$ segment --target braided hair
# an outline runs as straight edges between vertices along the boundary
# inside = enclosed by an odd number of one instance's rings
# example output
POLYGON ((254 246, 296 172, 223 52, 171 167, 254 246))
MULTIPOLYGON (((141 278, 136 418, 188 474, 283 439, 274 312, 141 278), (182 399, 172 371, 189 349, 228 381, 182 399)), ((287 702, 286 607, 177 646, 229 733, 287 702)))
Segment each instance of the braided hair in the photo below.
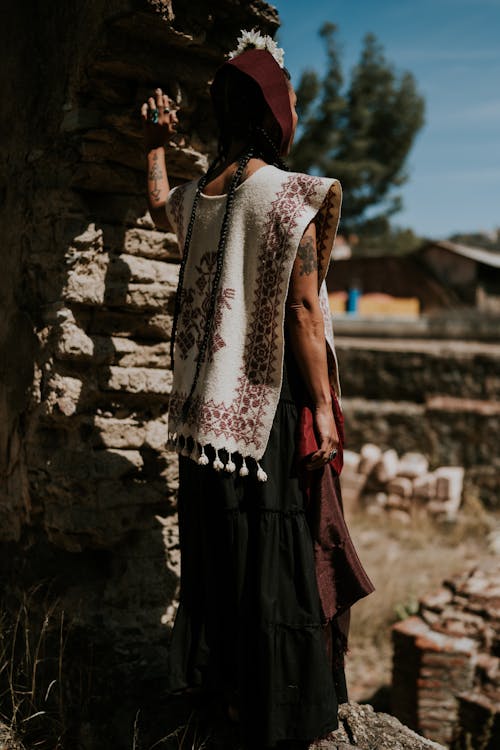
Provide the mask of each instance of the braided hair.
MULTIPOLYGON (((217 169, 227 158, 233 140, 244 135, 247 145, 237 160, 238 164, 229 185, 216 255, 214 276, 211 288, 209 304, 197 357, 194 377, 181 411, 182 419, 187 419, 211 337, 224 261, 228 234, 237 187, 241 184, 243 174, 250 159, 256 157, 283 170, 288 171, 288 167, 281 158, 277 133, 270 134, 263 124, 267 106, 258 87, 246 78, 244 89, 241 88, 241 77, 230 71, 225 116, 218 113, 219 127, 218 155, 198 182, 187 228, 180 269, 174 311, 170 347, 171 366, 174 370, 174 354, 177 329, 182 306, 184 279, 200 196, 217 169)), ((285 69, 284 74, 290 79, 289 73, 285 69)))

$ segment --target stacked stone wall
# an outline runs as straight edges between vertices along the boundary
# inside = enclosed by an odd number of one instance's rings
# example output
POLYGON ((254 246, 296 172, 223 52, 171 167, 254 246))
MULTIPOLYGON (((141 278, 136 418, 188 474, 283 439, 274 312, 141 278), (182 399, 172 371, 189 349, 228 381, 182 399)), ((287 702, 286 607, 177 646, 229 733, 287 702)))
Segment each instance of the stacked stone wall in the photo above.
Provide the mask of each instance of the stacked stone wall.
POLYGON ((491 342, 429 339, 360 337, 338 335, 336 341, 340 364, 344 411, 346 420, 346 442, 349 449, 359 451, 366 442, 374 443, 384 449, 395 449, 398 453, 421 452, 426 456, 432 470, 443 465, 465 467, 465 492, 475 494, 491 509, 500 507, 500 461, 497 447, 500 436, 500 345, 491 342))
MULTIPOLYGON (((8 24, 2 27, 3 144, 0 167, 0 212, 2 251, 0 341, 0 462, 2 478, 0 502, 0 563, 2 567, 2 608, 14 617, 28 590, 34 623, 38 613, 55 602, 74 631, 82 634, 79 653, 94 675, 103 674, 104 661, 114 662, 113 678, 123 687, 138 676, 151 680, 165 672, 167 641, 179 579, 175 516, 176 459, 165 450, 167 402, 171 379, 168 354, 173 298, 177 282, 178 256, 174 235, 155 230, 147 211, 145 162, 139 106, 157 84, 175 98, 181 109, 180 135, 166 149, 169 174, 174 185, 202 173, 215 146, 208 84, 241 29, 255 26, 272 33, 278 25, 277 11, 259 0, 250 3, 161 0, 57 0, 52 4, 8 2, 8 24)), ((91 689, 104 700, 111 698, 111 682, 91 689)))

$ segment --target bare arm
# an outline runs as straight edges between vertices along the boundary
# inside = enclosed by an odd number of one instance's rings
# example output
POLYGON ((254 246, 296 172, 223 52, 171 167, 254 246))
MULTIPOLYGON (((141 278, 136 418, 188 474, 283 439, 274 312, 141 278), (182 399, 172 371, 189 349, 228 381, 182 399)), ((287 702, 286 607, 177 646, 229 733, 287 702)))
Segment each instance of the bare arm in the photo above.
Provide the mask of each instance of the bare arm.
POLYGON ((170 189, 166 165, 164 145, 170 136, 175 133, 177 122, 176 111, 172 102, 158 87, 152 96, 141 106, 141 112, 147 163, 147 195, 149 211, 156 226, 168 231, 172 231, 167 217, 165 208, 170 189), (157 109, 158 117, 157 123, 151 120, 150 114, 157 109))
POLYGON ((318 296, 318 278, 316 236, 316 227, 312 222, 307 228, 300 242, 291 277, 286 307, 286 323, 290 344, 306 387, 313 402, 314 423, 319 445, 318 451, 312 455, 308 468, 317 469, 326 463, 332 450, 338 447, 339 439, 334 421, 327 362, 327 353, 323 319, 318 296))

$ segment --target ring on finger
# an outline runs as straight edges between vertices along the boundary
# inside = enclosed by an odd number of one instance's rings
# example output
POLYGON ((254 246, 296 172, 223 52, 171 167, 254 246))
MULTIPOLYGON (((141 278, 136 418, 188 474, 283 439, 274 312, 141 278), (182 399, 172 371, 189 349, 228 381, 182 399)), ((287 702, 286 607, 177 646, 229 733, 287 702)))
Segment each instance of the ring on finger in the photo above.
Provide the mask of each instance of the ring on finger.
POLYGON ((153 108, 149 110, 148 115, 149 120, 153 122, 153 123, 157 123, 158 121, 158 110, 155 108, 153 108))
POLYGON ((330 453, 329 456, 328 461, 332 461, 337 455, 337 449, 333 449, 330 453))

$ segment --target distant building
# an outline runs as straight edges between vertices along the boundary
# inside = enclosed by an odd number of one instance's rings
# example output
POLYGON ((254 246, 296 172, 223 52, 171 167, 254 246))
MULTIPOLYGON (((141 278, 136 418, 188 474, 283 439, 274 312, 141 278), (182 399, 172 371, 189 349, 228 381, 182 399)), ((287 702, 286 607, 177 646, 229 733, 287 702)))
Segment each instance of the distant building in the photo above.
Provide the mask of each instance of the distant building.
POLYGON ((438 241, 428 240, 415 252, 418 256, 440 282, 449 288, 453 289, 463 303, 489 311, 500 312, 500 252, 468 246, 444 240, 438 241))
POLYGON ((398 315, 404 314, 415 315, 443 309, 462 307, 475 307, 485 311, 500 312, 500 253, 484 249, 470 247, 447 241, 426 240, 416 251, 404 256, 354 257, 342 259, 334 256, 326 278, 332 310, 336 312, 345 311, 345 302, 353 285, 357 286, 360 292, 358 313, 365 314, 398 315))

